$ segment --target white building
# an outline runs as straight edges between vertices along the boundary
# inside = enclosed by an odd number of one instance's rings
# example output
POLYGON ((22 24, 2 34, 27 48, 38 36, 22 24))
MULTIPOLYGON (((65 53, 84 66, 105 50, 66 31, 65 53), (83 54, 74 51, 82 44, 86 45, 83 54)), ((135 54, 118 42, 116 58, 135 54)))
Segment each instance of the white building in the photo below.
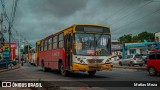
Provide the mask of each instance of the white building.
POLYGON ((155 34, 155 40, 156 42, 160 42, 160 32, 156 33, 155 34))
POLYGON ((125 45, 127 49, 126 53, 127 55, 136 54, 147 54, 147 52, 146 47, 144 43, 126 43, 125 45))

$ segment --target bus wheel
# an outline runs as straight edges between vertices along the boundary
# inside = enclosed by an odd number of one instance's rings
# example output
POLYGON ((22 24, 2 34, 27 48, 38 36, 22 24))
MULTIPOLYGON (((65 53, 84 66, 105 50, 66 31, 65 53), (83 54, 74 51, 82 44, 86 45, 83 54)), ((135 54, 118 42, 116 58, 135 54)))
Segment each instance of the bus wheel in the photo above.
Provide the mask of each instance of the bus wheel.
POLYGON ((42 67, 43 72, 47 72, 48 70, 49 69, 45 67, 43 62, 42 67))
POLYGON ((45 73, 47 70, 47 68, 43 67, 42 68, 42 69, 45 73))
POLYGON ((97 71, 88 71, 88 73, 90 76, 94 76, 96 72, 97 71))
POLYGON ((62 62, 61 65, 60 69, 61 75, 66 76, 67 76, 68 72, 67 70, 64 70, 64 66, 62 62))

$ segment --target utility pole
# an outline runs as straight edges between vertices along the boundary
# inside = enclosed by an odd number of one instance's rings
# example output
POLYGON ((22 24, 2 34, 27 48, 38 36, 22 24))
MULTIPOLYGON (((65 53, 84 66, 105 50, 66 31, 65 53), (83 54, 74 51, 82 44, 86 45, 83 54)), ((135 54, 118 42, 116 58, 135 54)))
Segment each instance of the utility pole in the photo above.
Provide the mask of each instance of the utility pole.
POLYGON ((0 21, 1 28, 0 29, 1 29, 0 32, 1 34, 2 32, 3 26, 2 28, 3 24, 3 14, 1 14, 0 21))
POLYGON ((18 34, 19 37, 18 42, 18 61, 20 64, 20 57, 21 59, 20 53, 21 55, 20 50, 20 45, 21 47, 20 42, 20 34, 18 34))
POLYGON ((4 43, 3 40, 3 32, 2 34, 3 30, 3 14, 1 14, 0 21, 0 49, 2 47, 2 43, 4 43))
POLYGON ((10 58, 11 60, 11 23, 9 22, 8 35, 9 33, 9 45, 10 53, 9 51, 10 58))
POLYGON ((27 47, 28 51, 27 49, 28 53, 28 61, 29 59, 29 43, 27 41, 27 47))

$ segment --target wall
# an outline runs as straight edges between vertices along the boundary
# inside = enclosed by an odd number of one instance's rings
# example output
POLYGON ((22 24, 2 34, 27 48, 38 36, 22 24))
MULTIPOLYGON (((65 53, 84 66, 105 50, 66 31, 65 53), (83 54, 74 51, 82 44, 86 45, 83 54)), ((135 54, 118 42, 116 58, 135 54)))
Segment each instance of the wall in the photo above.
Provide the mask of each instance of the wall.
POLYGON ((146 47, 134 47, 127 49, 127 55, 134 54, 147 54, 146 47), (131 54, 131 50, 135 52, 134 53, 132 52, 131 54))

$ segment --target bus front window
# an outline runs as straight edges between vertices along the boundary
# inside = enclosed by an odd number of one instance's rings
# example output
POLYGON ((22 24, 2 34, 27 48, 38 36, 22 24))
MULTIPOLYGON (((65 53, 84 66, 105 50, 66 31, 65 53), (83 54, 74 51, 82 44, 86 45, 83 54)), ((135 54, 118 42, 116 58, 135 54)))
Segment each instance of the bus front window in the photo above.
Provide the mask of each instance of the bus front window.
POLYGON ((78 55, 95 55, 99 56, 97 55, 102 55, 106 56, 106 55, 110 54, 110 48, 109 50, 110 46, 110 35, 100 34, 75 34, 74 50, 75 54, 78 55))

